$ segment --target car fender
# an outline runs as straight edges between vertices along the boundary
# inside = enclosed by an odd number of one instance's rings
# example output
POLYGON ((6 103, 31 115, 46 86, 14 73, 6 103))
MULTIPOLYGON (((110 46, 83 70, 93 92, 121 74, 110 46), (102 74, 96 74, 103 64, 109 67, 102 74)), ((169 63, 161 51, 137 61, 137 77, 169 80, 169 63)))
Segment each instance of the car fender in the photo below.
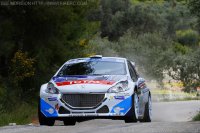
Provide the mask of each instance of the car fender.
POLYGON ((46 84, 41 85, 40 90, 40 97, 44 94, 46 87, 47 89, 47 84, 49 83, 44 83, 46 84))

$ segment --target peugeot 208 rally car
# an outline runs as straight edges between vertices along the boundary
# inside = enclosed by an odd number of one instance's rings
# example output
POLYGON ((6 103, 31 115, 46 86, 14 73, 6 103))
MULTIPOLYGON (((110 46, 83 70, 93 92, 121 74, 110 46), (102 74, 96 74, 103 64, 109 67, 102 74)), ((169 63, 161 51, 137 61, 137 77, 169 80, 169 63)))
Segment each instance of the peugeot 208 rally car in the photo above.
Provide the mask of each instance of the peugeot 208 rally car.
POLYGON ((47 125, 51 126, 54 125, 55 120, 62 120, 64 123, 64 125, 75 125, 75 123, 81 119, 88 118, 102 118, 121 119, 126 121, 124 122, 138 122, 136 121, 150 122, 152 114, 151 113, 152 108, 151 99, 151 94, 149 90, 146 85, 145 80, 139 76, 135 69, 134 63, 130 61, 125 58, 111 57, 94 56, 89 58, 83 58, 73 59, 66 62, 56 73, 51 79, 48 83, 42 85, 40 91, 39 107, 38 110, 39 121, 41 125, 47 125))

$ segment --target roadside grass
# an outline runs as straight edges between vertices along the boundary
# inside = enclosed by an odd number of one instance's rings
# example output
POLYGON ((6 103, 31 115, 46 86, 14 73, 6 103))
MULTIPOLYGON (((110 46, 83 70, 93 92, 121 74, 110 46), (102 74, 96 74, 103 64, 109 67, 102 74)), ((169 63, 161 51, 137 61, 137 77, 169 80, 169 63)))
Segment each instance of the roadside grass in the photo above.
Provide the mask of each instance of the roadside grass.
POLYGON ((30 105, 25 103, 19 106, 14 110, 11 112, 5 112, 0 114, 0 126, 4 126, 9 124, 10 123, 16 123, 18 125, 31 123, 32 119, 37 116, 37 105, 30 105))
POLYGON ((181 91, 175 91, 163 89, 153 89, 155 90, 151 90, 152 94, 171 94, 171 93, 175 95, 179 95, 188 96, 196 96, 196 93, 188 93, 181 91))
POLYGON ((195 116, 194 116, 192 120, 195 121, 200 121, 200 112, 195 116))
POLYGON ((200 100, 200 97, 196 95, 198 94, 196 93, 188 93, 180 91, 165 90, 163 89, 154 89, 156 90, 151 90, 153 101, 167 101, 165 102, 170 101, 181 101, 196 100, 200 100))
POLYGON ((167 102, 180 101, 185 101, 196 100, 200 100, 200 97, 190 98, 192 97, 186 97, 184 98, 169 99, 166 99, 168 98, 160 100, 162 102, 167 102))

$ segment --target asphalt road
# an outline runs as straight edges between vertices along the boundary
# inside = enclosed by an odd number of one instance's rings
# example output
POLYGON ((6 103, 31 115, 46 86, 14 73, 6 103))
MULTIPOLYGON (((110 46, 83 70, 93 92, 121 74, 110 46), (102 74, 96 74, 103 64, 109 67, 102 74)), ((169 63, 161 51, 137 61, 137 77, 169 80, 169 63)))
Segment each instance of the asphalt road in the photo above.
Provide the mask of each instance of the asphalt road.
POLYGON ((150 133, 200 133, 200 122, 191 122, 192 116, 194 116, 199 110, 200 112, 200 101, 182 101, 178 102, 165 102, 153 103, 153 121, 150 123, 124 123, 124 121, 118 120, 105 120, 103 119, 91 120, 78 123, 74 126, 63 126, 62 122, 57 122, 55 126, 51 127, 46 126, 32 125, 9 126, 3 127, 0 128, 0 133, 95 133, 150 133))

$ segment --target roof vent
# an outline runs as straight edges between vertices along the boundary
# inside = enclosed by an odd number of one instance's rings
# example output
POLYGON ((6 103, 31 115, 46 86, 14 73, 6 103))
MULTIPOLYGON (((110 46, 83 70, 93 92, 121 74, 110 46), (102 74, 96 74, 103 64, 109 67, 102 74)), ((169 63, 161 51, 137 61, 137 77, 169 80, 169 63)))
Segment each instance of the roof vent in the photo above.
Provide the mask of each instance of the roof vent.
POLYGON ((90 58, 102 58, 104 56, 100 55, 92 55, 94 56, 90 56, 90 58))

